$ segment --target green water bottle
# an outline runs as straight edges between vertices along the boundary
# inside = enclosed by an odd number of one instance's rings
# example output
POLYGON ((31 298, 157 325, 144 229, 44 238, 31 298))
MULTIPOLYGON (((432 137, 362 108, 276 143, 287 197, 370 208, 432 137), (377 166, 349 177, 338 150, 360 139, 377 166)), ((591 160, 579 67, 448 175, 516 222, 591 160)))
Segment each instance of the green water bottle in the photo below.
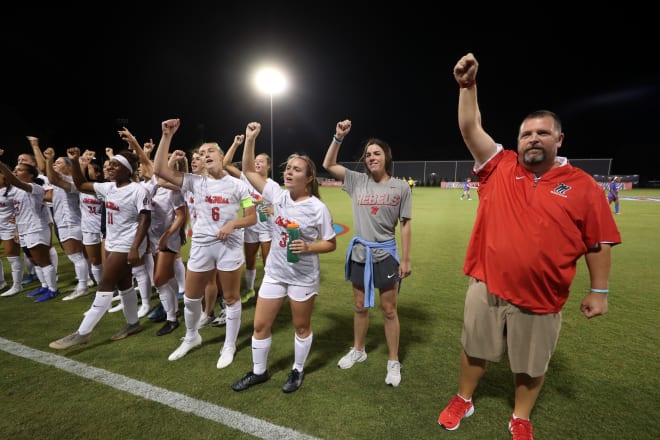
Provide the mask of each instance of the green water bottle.
POLYGON ((287 225, 287 232, 288 236, 287 245, 287 262, 299 262, 299 255, 292 252, 289 247, 291 242, 300 238, 300 230, 298 224, 294 222, 289 222, 287 225))
POLYGON ((267 214, 263 211, 265 205, 264 204, 263 200, 259 200, 256 204, 256 209, 258 213, 258 218, 260 222, 265 222, 269 219, 268 218, 267 214))

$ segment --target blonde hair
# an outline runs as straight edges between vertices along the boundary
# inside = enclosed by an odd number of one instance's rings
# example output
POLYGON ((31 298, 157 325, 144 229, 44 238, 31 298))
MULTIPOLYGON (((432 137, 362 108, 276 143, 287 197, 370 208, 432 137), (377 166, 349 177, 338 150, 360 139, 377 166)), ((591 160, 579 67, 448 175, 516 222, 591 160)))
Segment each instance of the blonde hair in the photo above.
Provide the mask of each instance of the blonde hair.
POLYGON ((320 195, 317 177, 316 172, 316 167, 314 163, 309 156, 293 153, 287 158, 286 165, 289 165, 290 162, 295 159, 302 159, 307 165, 306 170, 306 174, 308 177, 312 177, 311 181, 306 185, 306 189, 309 194, 314 196, 320 199, 320 195))

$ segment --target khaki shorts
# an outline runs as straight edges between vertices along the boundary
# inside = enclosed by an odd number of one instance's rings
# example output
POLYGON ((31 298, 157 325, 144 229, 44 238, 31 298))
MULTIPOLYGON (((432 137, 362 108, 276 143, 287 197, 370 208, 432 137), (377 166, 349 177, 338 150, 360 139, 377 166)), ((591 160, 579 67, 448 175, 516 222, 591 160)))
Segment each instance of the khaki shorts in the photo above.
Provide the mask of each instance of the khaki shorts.
POLYGON ((495 362, 499 362, 504 352, 508 355, 511 371, 515 373, 525 373, 532 377, 539 377, 546 373, 551 358, 555 350, 561 327, 561 313, 537 314, 516 306, 488 292, 486 284, 471 277, 466 295, 464 314, 464 322, 461 340, 464 349, 468 356, 495 362))

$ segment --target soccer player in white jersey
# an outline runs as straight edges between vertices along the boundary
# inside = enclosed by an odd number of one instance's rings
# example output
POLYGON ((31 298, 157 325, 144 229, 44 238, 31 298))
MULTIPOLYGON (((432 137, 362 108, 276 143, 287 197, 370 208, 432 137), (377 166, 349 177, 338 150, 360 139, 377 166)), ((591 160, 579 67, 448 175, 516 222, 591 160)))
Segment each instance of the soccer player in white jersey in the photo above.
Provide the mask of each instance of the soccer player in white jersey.
MULTIPOLYGON (((218 327, 226 324, 226 310, 222 302, 222 298, 219 302, 220 306, 220 310, 217 316, 214 316, 214 310, 218 297, 220 284, 218 271, 216 270, 216 275, 210 278, 205 290, 204 299, 204 308, 199 321, 199 329, 210 323, 213 326, 218 327)), ((193 150, 191 157, 191 172, 194 174, 208 176, 205 163, 199 153, 199 147, 193 150)), ((196 217, 195 210, 195 198, 193 192, 187 191, 184 196, 186 202, 190 220, 190 234, 194 230, 194 226, 196 217)), ((180 156, 186 153, 180 152, 174 152, 173 156, 180 156)))
MULTIPOLYGON (((244 249, 246 261, 245 266, 245 275, 246 291, 240 300, 245 303, 255 296, 254 286, 257 272, 256 265, 258 254, 260 250, 264 268, 271 244, 273 216, 272 211, 272 205, 264 203, 262 196, 254 187, 247 178, 244 173, 231 163, 238 147, 243 143, 244 135, 236 135, 232 145, 228 150, 223 161, 224 168, 233 176, 241 179, 248 185, 258 212, 258 222, 254 225, 244 229, 244 249)), ((267 181, 273 180, 268 177, 271 169, 271 159, 267 154, 261 153, 254 158, 255 171, 267 181)))
POLYGON ((73 265, 78 282, 77 287, 68 295, 62 300, 71 300, 88 294, 89 265, 83 251, 82 214, 81 215, 79 193, 71 176, 72 161, 67 157, 59 157, 55 160, 55 152, 53 148, 46 148, 43 153, 46 160, 46 174, 53 187, 52 199, 53 209, 53 218, 57 226, 61 245, 63 250, 73 265))
MULTIPOLYGON (((15 222, 14 204, 14 200, 17 190, 15 187, 7 183, 4 175, 0 173, 0 238, 3 248, 11 269, 12 287, 1 294, 0 296, 5 297, 13 296, 21 292, 22 286, 23 267, 18 240, 18 235, 15 222)), ((0 289, 4 289, 8 286, 5 280, 4 269, 0 274, 0 289)))
POLYGON ((186 221, 186 206, 180 191, 166 188, 158 184, 158 178, 154 175, 144 184, 151 196, 152 206, 152 217, 148 236, 150 241, 150 247, 154 256, 154 272, 153 276, 154 284, 158 290, 160 300, 167 317, 165 324, 156 332, 158 336, 169 334, 180 326, 176 315, 178 302, 178 284, 174 272, 174 262, 183 242, 182 229, 186 221))
MULTIPOLYGON (((58 261, 59 257, 57 251, 52 243, 53 236, 56 231, 52 217, 51 207, 52 191, 53 189, 45 174, 45 160, 39 148, 39 142, 38 138, 31 136, 27 137, 34 151, 39 153, 39 160, 36 155, 25 153, 19 154, 17 164, 27 164, 36 168, 39 173, 37 177, 43 181, 42 186, 45 192, 44 197, 45 203, 48 208, 49 222, 51 229, 51 240, 49 252, 51 262, 57 275, 58 269, 58 261)), ((42 288, 46 288, 47 286, 40 268, 35 263, 29 255, 29 251, 24 251, 24 261, 27 274, 21 283, 24 285, 29 284, 34 281, 39 280, 42 288)), ((37 294, 39 290, 30 293, 37 294)))
MULTIPOLYGON (((92 306, 86 313, 77 331, 56 341, 51 342, 49 346, 55 349, 63 349, 88 342, 92 331, 103 316, 110 309, 114 288, 118 289, 123 305, 123 312, 128 326, 111 336, 111 340, 121 340, 142 330, 138 317, 137 296, 133 287, 131 266, 139 263, 148 246, 146 238, 150 220, 150 200, 145 188, 133 180, 134 173, 137 169, 137 158, 130 150, 123 150, 111 159, 108 166, 108 174, 109 182, 86 182, 77 166, 73 168, 73 176, 76 186, 80 192, 97 193, 104 199, 106 208, 106 237, 105 241, 106 257, 103 271, 92 306)), ((67 152, 71 160, 78 160, 80 152, 78 148, 69 148, 67 152)))
MULTIPOLYGON (((102 241, 103 233, 102 231, 105 212, 103 202, 96 194, 89 194, 78 192, 81 215, 81 226, 83 238, 82 242, 86 253, 91 270, 92 275, 96 284, 100 281, 103 269, 102 262, 102 241)), ((97 164, 89 162, 91 160, 89 155, 83 155, 77 163, 72 160, 72 167, 80 167, 82 173, 86 180, 91 181, 103 181, 103 173, 101 167, 97 164)))
POLYGON ((254 153, 255 141, 262 127, 258 122, 250 122, 246 128, 246 142, 242 160, 244 173, 258 192, 263 196, 264 200, 273 205, 275 221, 272 226, 273 243, 266 263, 264 279, 260 287, 256 305, 252 343, 253 369, 231 386, 234 391, 241 391, 268 380, 267 361, 272 342, 272 326, 281 307, 288 298, 295 330, 294 341, 294 363, 281 391, 288 393, 296 391, 302 384, 304 376, 304 366, 312 346, 313 336, 311 321, 314 303, 320 287, 320 254, 334 251, 336 247, 336 236, 330 211, 320 199, 315 165, 308 156, 294 154, 289 157, 284 175, 285 189, 271 179, 266 179, 256 170, 254 153), (297 223, 300 229, 300 238, 288 243, 287 227, 288 223, 297 223), (295 254, 299 254, 299 261, 292 263, 287 261, 287 247, 295 254))
POLYGON ((52 264, 49 251, 51 244, 50 213, 44 201, 45 189, 40 185, 44 182, 38 177, 39 172, 35 167, 25 164, 16 165, 14 172, 4 164, 0 162, 0 170, 4 175, 7 183, 18 188, 14 199, 16 226, 19 233, 19 239, 22 247, 27 250, 41 272, 42 282, 46 285, 27 295, 31 297, 36 297, 35 302, 41 302, 49 300, 58 295, 56 280, 56 271, 52 264))
POLYGON ((202 339, 198 330, 202 308, 201 301, 209 280, 218 270, 227 312, 225 341, 217 363, 217 368, 225 368, 233 362, 241 319, 240 285, 241 271, 244 260, 241 229, 256 223, 256 211, 248 188, 244 183, 228 174, 223 167, 223 152, 216 143, 206 143, 200 147, 199 152, 206 164, 208 177, 177 171, 168 166, 168 157, 171 140, 180 125, 179 119, 170 119, 162 122, 162 136, 154 160, 155 171, 157 175, 185 191, 191 191, 195 198, 195 211, 196 217, 187 269, 184 302, 184 314, 186 326, 186 334, 181 344, 167 359, 173 361, 185 356, 190 350, 201 345, 202 339), (238 216, 241 206, 244 211, 243 217, 238 216))
MULTIPOLYGON (((143 256, 140 263, 133 265, 132 273, 140 293, 141 304, 138 310, 138 319, 147 315, 151 309, 151 297, 153 288, 154 262, 154 251, 149 240, 148 241, 147 251, 143 256)), ((148 156, 142 148, 137 140, 127 128, 124 127, 117 132, 121 139, 127 142, 129 150, 133 151, 137 155, 139 163, 138 165, 137 182, 145 188, 151 197, 151 188, 147 188, 146 182, 153 176, 153 165, 148 156)), ((122 308, 121 304, 110 309, 110 312, 118 311, 122 308)), ((152 217, 150 228, 154 226, 152 217)), ((145 143, 146 146, 151 143, 145 143)))

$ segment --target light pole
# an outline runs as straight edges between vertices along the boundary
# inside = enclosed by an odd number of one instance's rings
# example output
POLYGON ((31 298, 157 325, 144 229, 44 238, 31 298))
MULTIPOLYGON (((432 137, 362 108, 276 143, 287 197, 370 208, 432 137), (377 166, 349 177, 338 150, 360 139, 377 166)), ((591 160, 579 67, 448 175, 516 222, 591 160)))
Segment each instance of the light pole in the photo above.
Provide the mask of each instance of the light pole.
POLYGON ((271 168, 271 179, 275 181, 274 174, 275 167, 274 154, 274 140, 273 117, 273 95, 272 90, 269 94, 270 102, 270 146, 271 168))
POLYGON ((258 69, 255 78, 256 85, 259 90, 269 95, 270 103, 270 146, 271 168, 271 179, 275 180, 274 135, 273 112, 273 95, 283 93, 287 87, 287 82, 283 73, 277 67, 263 67, 258 69))

